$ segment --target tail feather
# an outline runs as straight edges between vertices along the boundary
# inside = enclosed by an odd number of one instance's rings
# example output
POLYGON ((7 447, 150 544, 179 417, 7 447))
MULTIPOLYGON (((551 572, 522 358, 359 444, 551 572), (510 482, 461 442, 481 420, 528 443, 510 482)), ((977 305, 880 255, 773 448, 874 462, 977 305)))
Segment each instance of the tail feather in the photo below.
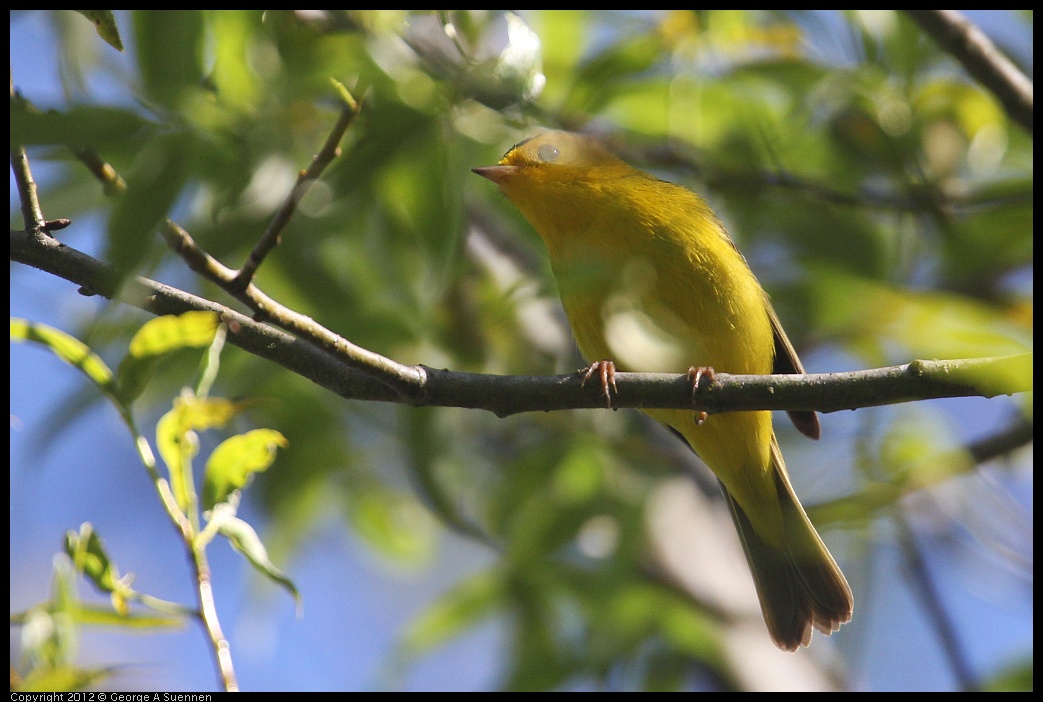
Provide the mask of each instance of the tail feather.
POLYGON ((783 549, 767 542, 757 534, 749 518, 723 485, 722 487, 742 542, 757 590, 766 624, 773 641, 782 649, 790 651, 809 644, 814 628, 828 636, 852 619, 853 597, 848 583, 803 510, 789 482, 778 448, 773 438, 772 453, 775 464, 776 485, 782 509, 785 533, 783 549))

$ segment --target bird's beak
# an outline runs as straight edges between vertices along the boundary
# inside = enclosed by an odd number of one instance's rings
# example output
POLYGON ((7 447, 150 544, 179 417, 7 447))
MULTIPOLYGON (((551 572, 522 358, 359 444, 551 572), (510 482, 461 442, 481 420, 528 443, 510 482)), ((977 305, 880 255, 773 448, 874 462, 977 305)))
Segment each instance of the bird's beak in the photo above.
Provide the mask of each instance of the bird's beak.
POLYGON ((519 169, 515 166, 506 166, 499 165, 495 166, 479 167, 472 169, 473 172, 495 183, 500 184, 506 180, 519 169))

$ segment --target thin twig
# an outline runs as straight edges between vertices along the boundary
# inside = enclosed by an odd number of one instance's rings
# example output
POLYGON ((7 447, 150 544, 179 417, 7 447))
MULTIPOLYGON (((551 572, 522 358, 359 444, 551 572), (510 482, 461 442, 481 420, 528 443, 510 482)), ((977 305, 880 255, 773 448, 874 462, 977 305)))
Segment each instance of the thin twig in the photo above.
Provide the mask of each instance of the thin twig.
MULTIPOLYGON (((228 642, 222 633, 214 602, 209 568, 203 548, 196 545, 194 537, 197 529, 193 523, 194 511, 187 515, 180 509, 167 481, 160 476, 156 468, 155 458, 148 443, 136 428, 136 423, 127 406, 118 403, 118 409, 134 435, 136 448, 157 489, 160 500, 188 549, 196 581, 199 606, 198 615, 210 639, 221 684, 226 691, 237 691, 238 687, 228 642)), ((19 234, 34 242, 43 252, 68 250, 65 246, 50 237, 40 208, 35 185, 24 149, 19 146, 12 146, 12 165, 17 181, 26 229, 19 234)), ((96 157, 90 159, 92 152, 81 149, 78 158, 89 160, 106 182, 112 182, 115 189, 112 194, 122 189, 122 181, 113 169, 96 157)), ((110 269, 108 283, 114 285, 119 278, 110 269)), ((64 220, 56 220, 59 229, 68 223, 64 220)), ((12 231, 12 247, 16 237, 12 231)))
POLYGON ((40 207, 36 185, 33 179, 24 147, 18 145, 11 145, 11 162, 19 197, 24 225, 26 231, 32 232, 34 236, 41 237, 48 236, 46 223, 40 207))
POLYGON ((73 153, 102 184, 106 195, 112 197, 120 194, 126 190, 126 183, 113 167, 104 160, 92 149, 85 147, 78 146, 70 148, 73 153))
POLYGON ((282 232, 294 214, 299 203, 313 183, 340 152, 339 144, 351 123, 360 110, 360 106, 346 90, 341 90, 343 104, 339 118, 320 151, 314 156, 311 164, 305 169, 299 172, 297 181, 277 213, 235 278, 232 288, 241 291, 246 290, 266 256, 280 243, 282 232))
POLYGON ((216 610, 216 604, 214 600, 211 576, 209 567, 204 549, 190 542, 188 548, 196 578, 196 592, 200 607, 200 617, 205 627, 209 640, 214 651, 219 672, 219 680, 224 690, 230 692, 238 691, 239 687, 233 665, 229 641, 222 632, 216 610))
POLYGON ((1003 54, 987 36, 957 10, 904 10, 912 19, 946 51, 954 56, 967 70, 971 75, 996 96, 1012 119, 1032 135, 1033 132, 1033 83, 1010 59, 1003 54))
MULTIPOLYGON (((12 169, 16 182, 25 230, 32 233, 34 237, 41 238, 48 236, 46 224, 39 201, 36 183, 33 178, 25 150, 22 145, 12 143, 10 147, 12 169)), ((12 101, 19 98, 14 88, 12 78, 10 91, 12 101)))
POLYGON ((29 265, 80 285, 82 294, 96 294, 134 306, 156 315, 179 314, 192 310, 207 310, 216 312, 229 327, 230 341, 249 352, 276 363, 346 398, 357 397, 385 401, 402 401, 401 396, 417 395, 422 384, 422 369, 386 361, 402 369, 401 388, 394 388, 387 382, 378 381, 369 373, 352 368, 344 361, 312 344, 301 343, 300 339, 268 325, 259 323, 225 306, 140 276, 128 278, 124 289, 120 289, 120 279, 113 267, 51 238, 38 243, 26 232, 12 230, 10 241, 10 260, 29 265), (404 388, 409 384, 415 386, 411 391, 404 388))

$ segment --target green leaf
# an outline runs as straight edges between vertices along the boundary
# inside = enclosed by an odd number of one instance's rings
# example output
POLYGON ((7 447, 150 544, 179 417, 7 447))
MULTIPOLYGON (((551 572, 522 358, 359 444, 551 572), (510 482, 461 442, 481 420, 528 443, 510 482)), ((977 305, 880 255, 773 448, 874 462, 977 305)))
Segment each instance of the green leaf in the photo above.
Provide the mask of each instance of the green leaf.
POLYGON ((625 90, 616 88, 596 98, 598 103, 604 103, 602 113, 618 121, 627 128, 649 135, 662 135, 670 133, 670 120, 671 108, 677 97, 673 94, 676 90, 674 81, 651 79, 629 83, 625 90))
POLYGON ((813 277, 819 317, 815 324, 822 332, 834 334, 869 356, 869 362, 879 366, 895 360, 877 350, 885 345, 899 345, 901 357, 955 359, 1018 355, 1032 351, 1032 327, 1015 318, 1011 319, 1003 308, 955 293, 908 290, 822 267, 816 269, 813 277))
POLYGON ((262 76, 255 70, 254 55, 257 44, 256 34, 260 16, 254 11, 215 10, 206 15, 206 39, 213 52, 211 68, 206 80, 212 86, 222 105, 234 107, 244 113, 253 110, 266 90, 262 76))
POLYGON ((460 497, 459 492, 451 481, 440 479, 439 468, 442 464, 441 458, 449 439, 437 431, 436 414, 431 412, 404 411, 400 415, 403 426, 403 444, 409 455, 408 467, 421 500, 443 523, 473 538, 482 540, 486 537, 457 503, 460 497))
POLYGON ((53 559, 51 597, 49 601, 35 606, 21 616, 12 617, 12 622, 22 624, 21 639, 22 648, 36 666, 55 667, 65 665, 75 657, 78 641, 78 629, 75 622, 75 615, 80 605, 76 587, 76 577, 69 558, 63 554, 56 554, 53 559))
POLYGON ((157 226, 167 215, 179 196, 188 178, 193 143, 186 133, 175 132, 158 136, 146 144, 137 155, 133 166, 126 178, 127 189, 117 199, 108 224, 108 246, 107 257, 122 275, 126 276, 136 271, 157 239, 153 234, 157 226))
POLYGON ((1031 692, 1034 688, 1034 666, 1033 661, 1030 657, 1013 665, 1009 665, 996 676, 985 682, 984 689, 988 691, 1001 692, 1031 692))
POLYGON ((515 654, 511 669, 506 677, 505 688, 512 690, 543 690, 552 689, 563 684, 571 673, 572 648, 566 646, 557 636, 559 614, 550 607, 551 599, 548 594, 535 592, 527 588, 522 588, 515 593, 514 630, 513 644, 515 654))
POLYGON ((296 587, 293 582, 271 563, 265 546, 251 525, 229 513, 229 516, 217 516, 220 520, 220 531, 229 541, 234 548, 246 557, 249 562, 260 572, 274 582, 283 587, 291 594, 299 607, 300 596, 296 587))
POLYGON ((131 340, 128 354, 121 363, 117 371, 118 383, 122 397, 128 402, 138 397, 151 377, 161 356, 172 351, 184 348, 203 348, 212 343, 219 323, 219 317, 216 313, 207 311, 192 311, 177 315, 166 315, 150 320, 141 327, 131 340))
POLYGON ((903 494, 944 482, 954 476, 969 472, 976 464, 965 447, 961 445, 944 415, 925 404, 918 405, 912 404, 896 408, 891 425, 883 436, 877 466, 885 472, 887 485, 896 488, 903 494))
POLYGON ((186 409, 178 398, 174 403, 174 407, 159 420, 156 431, 158 451, 167 468, 170 476, 171 488, 178 506, 183 510, 187 509, 194 493, 192 486, 191 460, 198 451, 198 441, 185 418, 186 409))
POLYGON ((61 112, 54 110, 41 112, 18 100, 12 100, 10 104, 10 138, 12 142, 27 145, 37 145, 102 146, 113 143, 125 143, 129 138, 137 136, 155 125, 138 115, 125 109, 97 106, 77 106, 61 112))
POLYGON ((138 358, 163 354, 181 348, 199 348, 208 346, 213 340, 219 321, 218 313, 207 311, 191 311, 178 315, 168 315, 155 318, 143 325, 130 341, 129 353, 138 358))
POLYGON ((95 26, 99 36, 111 46, 122 53, 124 49, 119 33, 114 16, 112 11, 100 10, 75 10, 92 22, 95 26))
POLYGON ((662 55, 663 45, 659 37, 651 32, 631 37, 618 43, 612 44, 594 57, 584 62, 577 70, 573 90, 569 97, 567 108, 578 113, 596 113, 603 108, 623 80, 650 69, 662 55))
POLYGON ((51 350, 60 359, 81 371, 105 393, 116 398, 116 388, 112 372, 100 357, 93 353, 88 346, 77 339, 53 327, 19 318, 10 318, 10 334, 12 341, 29 341, 40 344, 51 350))
POLYGON ((203 74, 202 62, 204 38, 203 16, 201 11, 180 9, 176 10, 163 10, 150 9, 135 11, 133 18, 142 83, 146 96, 164 106, 172 109, 189 108, 185 103, 186 98, 203 87, 203 74))
POLYGON ((172 489, 179 506, 184 510, 193 501, 194 491, 191 462, 198 451, 198 440, 194 431, 223 426, 240 410, 241 404, 218 398, 196 398, 188 393, 175 399, 172 409, 157 422, 157 444, 158 450, 169 471, 172 489))
POLYGON ((723 668, 727 664, 724 652, 721 647, 722 633, 717 622, 704 611, 693 606, 689 600, 672 592, 659 592, 656 597, 658 604, 657 611, 657 624, 665 639, 671 643, 672 647, 682 652, 691 659, 707 661, 723 668))
POLYGON ((182 617, 160 615, 132 612, 121 612, 97 605, 89 605, 83 604, 78 610, 76 616, 77 623, 90 626, 113 626, 122 628, 139 629, 148 628, 179 629, 185 627, 186 619, 182 617))
POLYGON ((490 615, 503 601, 503 587, 502 576, 497 570, 488 570, 471 576, 458 584, 442 595, 416 618, 408 627, 403 638, 402 646, 407 655, 419 656, 445 643, 450 639, 462 633, 490 615))
POLYGON ((72 559, 76 570, 82 573, 104 592, 111 594, 113 607, 121 615, 127 613, 127 599, 133 592, 121 578, 117 567, 109 558, 101 540, 88 521, 80 526, 80 532, 67 531, 65 539, 65 551, 72 559))
POLYGON ((234 436, 229 438, 216 447, 207 461, 204 480, 203 505, 205 510, 212 509, 216 504, 227 500, 230 494, 243 488, 254 473, 267 470, 275 459, 277 448, 285 448, 289 442, 280 432, 270 429, 256 429, 243 434, 234 436))

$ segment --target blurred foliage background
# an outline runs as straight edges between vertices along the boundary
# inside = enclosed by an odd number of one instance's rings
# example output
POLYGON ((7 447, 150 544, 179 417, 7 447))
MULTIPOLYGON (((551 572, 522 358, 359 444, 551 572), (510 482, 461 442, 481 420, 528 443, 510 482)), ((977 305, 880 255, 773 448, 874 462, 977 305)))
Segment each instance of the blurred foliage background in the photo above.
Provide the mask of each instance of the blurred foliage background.
MULTIPOLYGON (((494 187, 469 173, 542 127, 597 133, 633 164, 698 191, 710 200, 764 284, 810 372, 851 370, 932 358, 980 357, 1032 351, 1032 134, 1013 123, 996 100, 902 13, 762 11, 326 12, 145 11, 116 15, 127 54, 107 46, 80 14, 11 14, 13 85, 44 114, 12 119, 12 141, 28 145, 46 217, 73 219, 61 240, 110 262, 232 306, 234 301, 193 275, 153 231, 169 215, 225 265, 239 267, 338 117, 333 77, 365 100, 337 159, 307 196, 256 280, 263 291, 353 342, 402 362, 488 373, 552 375, 580 367, 538 238, 494 187), (65 145, 89 145, 126 179, 127 194, 112 200, 65 145), (48 81, 18 39, 34 31, 48 43, 32 47, 55 66, 48 81)), ((252 490, 252 509, 275 561, 300 580, 304 618, 279 625, 279 642, 323 651, 304 677, 277 662, 295 659, 277 643, 239 670, 244 687, 596 689, 922 688, 1032 687, 1032 395, 904 404, 825 417, 822 441, 806 442, 780 420, 780 437, 797 489, 856 591, 856 619, 839 634, 791 657, 772 650, 715 484, 679 443, 635 412, 576 411, 497 418, 484 412, 347 402, 260 359, 229 348, 218 381, 222 394, 255 399, 246 421, 282 431, 291 445, 252 490), (357 671, 349 664, 356 642, 378 635, 308 590, 305 553, 323 550, 330 531, 352 534, 368 554, 329 577, 347 592, 363 567, 384 578, 437 583, 382 644, 379 666, 357 671), (462 648, 450 669, 432 674, 423 662, 453 644, 462 648), (251 678, 250 665, 266 663, 277 675, 251 678)), ((73 391, 12 437, 12 500, 48 509, 35 470, 64 442, 81 441, 80 456, 105 461, 98 437, 72 430, 96 405, 90 392, 73 391)), ((11 267, 12 315, 26 299, 55 296, 56 325, 115 355, 146 317, 137 310, 80 297, 60 280, 45 294, 40 272, 11 267)), ((189 636, 163 658, 136 670, 132 648, 107 664, 130 664, 129 689, 209 686, 206 662, 177 667, 199 636, 189 636)), ((216 597, 232 622, 232 647, 275 626, 243 600, 271 597, 265 584, 238 579, 216 597)), ((1031 77, 1032 14, 996 11, 970 14, 1031 77)), ((147 389, 158 416, 197 362, 186 355, 147 389)), ((12 356, 12 382, 41 383, 47 363, 23 369, 12 356)), ((12 592, 43 591, 12 558, 12 592)), ((124 509, 100 487, 85 514, 124 509)), ((12 553, 33 546, 20 540, 12 507, 12 553)), ((65 464, 46 470, 75 475, 91 467, 65 464)), ((11 228, 24 226, 12 193, 11 228)))

